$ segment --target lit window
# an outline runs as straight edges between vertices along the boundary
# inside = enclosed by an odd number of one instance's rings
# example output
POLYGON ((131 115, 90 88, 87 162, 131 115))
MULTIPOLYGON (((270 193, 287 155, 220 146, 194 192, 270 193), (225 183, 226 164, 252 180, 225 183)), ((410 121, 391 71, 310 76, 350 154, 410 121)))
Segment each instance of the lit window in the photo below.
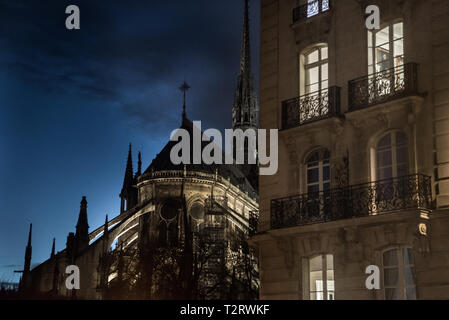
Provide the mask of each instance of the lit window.
POLYGON ((392 24, 378 31, 368 31, 368 73, 371 74, 384 71, 392 68, 396 68, 404 64, 404 26, 402 22, 392 24))
POLYGON ((322 12, 329 10, 329 0, 307 0, 307 17, 311 17, 316 15, 322 12))
POLYGON ((333 263, 333 255, 320 255, 309 260, 309 296, 310 300, 334 300, 335 298, 334 266, 333 263))
POLYGON ((304 73, 305 73, 303 89, 300 91, 304 91, 304 94, 308 94, 322 91, 328 89, 328 47, 325 45, 320 45, 309 50, 304 56, 304 73))
POLYGON ((384 252, 383 257, 384 288, 386 300, 416 300, 417 297, 416 292, 415 271, 413 254, 413 250, 409 248, 396 248, 384 252))

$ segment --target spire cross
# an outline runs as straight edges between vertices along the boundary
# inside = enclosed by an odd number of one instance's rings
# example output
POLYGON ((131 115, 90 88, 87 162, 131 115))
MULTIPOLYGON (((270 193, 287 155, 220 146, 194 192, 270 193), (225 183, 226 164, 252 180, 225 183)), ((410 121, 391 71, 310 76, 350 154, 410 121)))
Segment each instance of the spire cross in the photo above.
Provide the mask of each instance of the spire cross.
POLYGON ((187 115, 186 114, 186 93, 190 88, 190 87, 184 80, 184 82, 179 89, 183 92, 183 116, 187 115))

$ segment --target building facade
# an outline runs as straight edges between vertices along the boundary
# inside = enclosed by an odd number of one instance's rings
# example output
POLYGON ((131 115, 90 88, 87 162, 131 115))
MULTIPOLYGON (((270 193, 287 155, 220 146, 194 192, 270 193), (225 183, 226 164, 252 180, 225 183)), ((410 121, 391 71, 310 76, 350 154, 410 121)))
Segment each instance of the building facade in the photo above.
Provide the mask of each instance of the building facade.
POLYGON ((251 241, 259 250, 261 299, 308 299, 315 300, 338 299, 449 299, 449 2, 444 0, 417 0, 411 1, 389 0, 312 0, 304 1, 282 0, 261 0, 261 27, 260 124, 262 129, 279 128, 279 172, 274 176, 261 176, 259 183, 260 207, 259 232, 251 241), (370 5, 376 5, 380 9, 381 29, 367 30, 365 9, 370 5), (379 270, 380 290, 368 290, 365 283, 369 275, 365 273, 368 266, 377 266, 379 270))

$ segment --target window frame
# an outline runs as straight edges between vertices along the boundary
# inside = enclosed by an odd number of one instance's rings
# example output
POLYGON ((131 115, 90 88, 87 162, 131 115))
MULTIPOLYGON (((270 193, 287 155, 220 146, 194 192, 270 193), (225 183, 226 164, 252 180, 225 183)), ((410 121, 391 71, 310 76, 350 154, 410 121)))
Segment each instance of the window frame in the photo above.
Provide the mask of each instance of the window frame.
MULTIPOLYGON (((405 175, 409 175, 409 166, 410 168, 409 159, 409 138, 406 133, 400 130, 396 130, 385 133, 379 137, 376 141, 374 148, 374 177, 373 181, 376 181, 388 179, 394 179, 402 177, 398 173, 398 168, 402 163, 398 163, 398 146, 406 148, 405 152, 406 158, 406 170, 405 175), (392 176, 388 178, 384 178, 380 179, 379 168, 379 148, 380 150, 379 144, 383 138, 389 135, 390 137, 390 144, 389 149, 382 148, 381 152, 385 152, 389 150, 391 153, 391 164, 392 176), (398 133, 403 134, 405 138, 405 144, 401 145, 397 143, 397 139, 398 133)), ((384 166, 381 168, 386 168, 389 166, 384 166)))
POLYGON ((418 299, 418 294, 416 276, 416 269, 415 250, 410 246, 393 246, 395 247, 390 247, 381 251, 382 280, 382 288, 383 296, 384 300, 388 300, 387 299, 386 289, 397 289, 400 295, 397 300, 407 300, 407 289, 414 288, 415 292, 415 298, 418 299), (386 286, 385 281, 385 269, 398 269, 398 278, 396 286, 386 286), (395 250, 397 251, 396 255, 397 263, 396 265, 385 266, 384 255, 388 252, 395 250), (415 270, 413 274, 414 276, 413 280, 414 282, 413 286, 406 284, 405 279, 405 272, 406 268, 412 268, 415 270), (411 255, 413 259, 413 264, 404 264, 404 259, 403 250, 411 250, 411 255))
POLYGON ((303 51, 300 56, 300 66, 299 75, 300 73, 299 90, 300 96, 310 95, 316 93, 321 93, 329 88, 329 48, 327 43, 319 43, 321 44, 316 44, 303 51), (308 70, 312 69, 318 67, 318 81, 312 84, 308 78, 308 70), (312 63, 308 63, 308 57, 317 50, 318 52, 318 60, 312 63), (323 80, 322 74, 324 65, 327 65, 327 79, 323 80), (307 88, 317 84, 318 86, 318 90, 312 91, 307 92, 307 88), (323 48, 327 48, 327 58, 323 59, 322 56, 323 56, 322 52, 323 48), (322 87, 323 81, 327 81, 327 87, 322 87))
POLYGON ((332 180, 331 163, 331 154, 328 149, 324 148, 320 148, 308 153, 308 154, 305 160, 305 183, 306 191, 305 193, 309 194, 309 187, 312 186, 318 185, 318 193, 323 193, 321 192, 327 191, 331 189, 332 180), (308 175, 310 169, 318 169, 318 182, 309 182, 309 173, 308 175), (324 169, 329 167, 329 179, 324 181, 324 169), (309 160, 318 153, 318 160, 316 161, 309 160), (324 185, 328 183, 329 185, 329 189, 325 190, 324 185), (311 167, 311 163, 319 163, 316 165, 311 167))
POLYGON ((318 292, 322 293, 323 299, 319 300, 315 299, 312 301, 327 301, 336 300, 335 271, 335 255, 328 253, 324 253, 311 256, 307 258, 302 258, 302 263, 303 295, 303 300, 312 300, 311 297, 312 293, 318 294, 318 292), (323 291, 311 291, 310 274, 311 274, 310 267, 310 263, 313 259, 321 257, 321 270, 318 270, 321 272, 323 291), (332 269, 328 270, 327 261, 328 256, 332 256, 332 269), (329 290, 328 285, 328 281, 332 281, 334 286, 333 290, 329 290), (333 280, 328 280, 327 273, 328 271, 332 271, 332 276, 333 280), (333 299, 329 299, 329 292, 333 292, 333 299))
POLYGON ((379 30, 368 30, 367 33, 367 61, 368 75, 373 75, 377 73, 382 72, 389 69, 400 69, 405 63, 405 23, 403 19, 398 19, 382 25, 379 30), (389 45, 389 55, 390 67, 384 70, 377 71, 378 60, 377 57, 377 49, 387 44, 389 45), (377 44, 376 37, 378 33, 386 29, 388 27, 388 42, 377 44), (402 37, 395 39, 394 33, 394 29, 397 24, 402 24, 402 37), (402 46, 403 50, 402 55, 395 56, 395 43, 402 40, 402 46), (396 58, 398 57, 402 58, 402 63, 396 65, 396 58), (370 66, 372 67, 372 71, 370 73, 370 66))

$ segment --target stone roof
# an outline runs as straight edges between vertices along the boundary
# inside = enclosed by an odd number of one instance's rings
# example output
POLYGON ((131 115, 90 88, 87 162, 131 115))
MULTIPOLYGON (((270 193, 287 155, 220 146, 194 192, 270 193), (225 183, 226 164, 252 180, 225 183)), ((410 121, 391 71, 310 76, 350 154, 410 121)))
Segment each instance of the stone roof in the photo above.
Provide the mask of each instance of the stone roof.
MULTIPOLYGON (((218 175, 224 178, 229 179, 231 183, 252 195, 258 196, 257 194, 245 176, 237 165, 224 164, 218 165, 214 164, 210 165, 202 164, 193 164, 193 124, 188 118, 184 117, 180 128, 187 130, 190 135, 190 164, 186 164, 186 170, 191 171, 195 171, 213 174, 218 170, 218 175)), ((153 160, 149 167, 145 170, 144 175, 159 171, 168 171, 173 170, 180 171, 184 170, 184 164, 174 165, 170 158, 170 154, 172 147, 178 143, 170 140, 158 155, 153 160)), ((202 143, 201 150, 211 142, 207 141, 202 143)), ((224 152, 222 152, 223 162, 225 161, 224 152)), ((204 134, 205 133, 201 132, 203 138, 204 134)))

